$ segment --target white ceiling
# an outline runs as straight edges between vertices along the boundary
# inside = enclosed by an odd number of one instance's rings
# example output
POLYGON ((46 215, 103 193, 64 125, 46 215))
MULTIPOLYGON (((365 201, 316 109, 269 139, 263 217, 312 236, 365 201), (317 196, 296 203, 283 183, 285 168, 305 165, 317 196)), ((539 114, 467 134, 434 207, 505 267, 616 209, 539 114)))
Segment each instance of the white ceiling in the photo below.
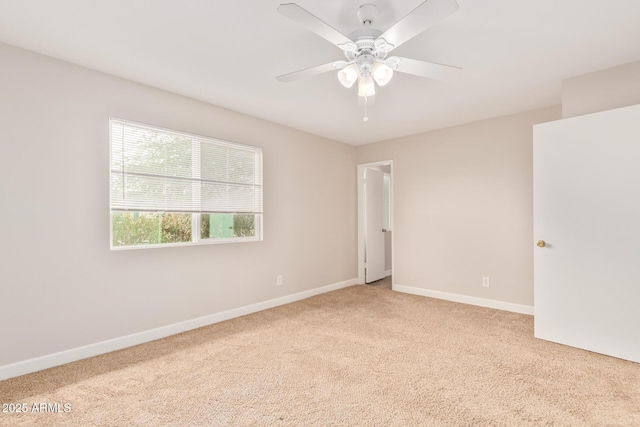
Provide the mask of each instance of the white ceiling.
MULTIPOLYGON (((463 67, 464 71, 455 81, 443 82, 397 73, 389 85, 378 89, 374 106, 369 108, 369 122, 363 122, 363 108, 358 106, 356 88, 343 89, 333 72, 289 83, 275 81, 278 75, 344 58, 342 52, 330 43, 276 12, 277 5, 285 0, 0 0, 0 41, 207 102, 349 144, 359 145, 472 121, 561 103, 562 79, 640 59, 640 0, 458 0, 460 11, 396 49, 393 54, 463 67)), ((345 34, 359 28, 355 12, 360 4, 372 0, 348 0, 334 1, 294 0, 298 4, 345 34)), ((380 14, 375 26, 384 31, 423 0, 376 0, 380 14)))

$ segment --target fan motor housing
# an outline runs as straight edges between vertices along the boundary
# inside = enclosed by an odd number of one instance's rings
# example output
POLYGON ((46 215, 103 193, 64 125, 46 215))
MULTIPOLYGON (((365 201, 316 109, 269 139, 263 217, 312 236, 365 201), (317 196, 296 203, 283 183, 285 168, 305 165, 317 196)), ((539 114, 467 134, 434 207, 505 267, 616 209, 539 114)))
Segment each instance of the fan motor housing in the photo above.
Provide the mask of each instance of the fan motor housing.
POLYGON ((382 31, 371 28, 363 28, 349 33, 348 37, 352 40, 357 42, 360 40, 365 40, 369 39, 374 40, 379 37, 382 33, 382 31))
POLYGON ((375 46, 375 39, 371 37, 361 37, 355 41, 357 48, 355 52, 346 51, 344 52, 347 59, 350 61, 356 60, 356 61, 360 62, 362 61, 372 63, 377 59, 384 59, 388 53, 377 50, 375 46))

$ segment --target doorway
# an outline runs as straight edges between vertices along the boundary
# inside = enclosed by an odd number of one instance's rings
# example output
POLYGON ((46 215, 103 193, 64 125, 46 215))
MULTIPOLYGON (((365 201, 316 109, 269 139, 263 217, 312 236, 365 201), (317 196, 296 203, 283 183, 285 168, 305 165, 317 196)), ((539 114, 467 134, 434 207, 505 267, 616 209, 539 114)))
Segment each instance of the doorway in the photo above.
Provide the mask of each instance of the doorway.
POLYGON ((393 268, 394 263, 393 246, 393 161, 388 160, 358 165, 357 169, 358 175, 358 278, 360 284, 378 284, 382 287, 392 288, 393 268))

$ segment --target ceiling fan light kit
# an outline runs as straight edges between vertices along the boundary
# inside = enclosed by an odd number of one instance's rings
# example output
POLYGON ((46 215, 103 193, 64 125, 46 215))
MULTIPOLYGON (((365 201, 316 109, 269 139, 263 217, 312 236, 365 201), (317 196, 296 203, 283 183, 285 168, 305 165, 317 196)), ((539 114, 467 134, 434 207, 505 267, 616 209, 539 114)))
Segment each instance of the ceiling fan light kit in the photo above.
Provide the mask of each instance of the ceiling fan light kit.
POLYGON ((352 64, 343 68, 339 71, 337 75, 340 82, 343 86, 347 88, 351 88, 358 79, 359 75, 359 71, 356 64, 352 64))
POLYGON ((375 88, 374 81, 371 75, 365 76, 360 76, 358 83, 358 96, 367 98, 375 95, 375 88))
POLYGON ((372 67, 373 78, 379 86, 384 86, 389 83, 393 75, 393 69, 384 63, 376 62, 372 67))
POLYGON ((442 78, 462 70, 456 67, 395 56, 388 57, 389 52, 457 11, 458 7, 456 0, 426 0, 388 29, 384 33, 372 27, 378 14, 378 7, 372 3, 362 4, 356 13, 362 28, 351 33, 347 37, 295 3, 281 4, 278 8, 279 13, 306 27, 342 50, 347 60, 342 60, 279 76, 278 81, 287 82, 333 70, 339 70, 337 76, 340 83, 346 88, 351 88, 357 81, 358 85, 358 96, 364 99, 365 113, 364 121, 369 120, 366 116, 366 109, 369 98, 375 95, 377 85, 382 87, 390 82, 395 71, 431 78, 442 78))

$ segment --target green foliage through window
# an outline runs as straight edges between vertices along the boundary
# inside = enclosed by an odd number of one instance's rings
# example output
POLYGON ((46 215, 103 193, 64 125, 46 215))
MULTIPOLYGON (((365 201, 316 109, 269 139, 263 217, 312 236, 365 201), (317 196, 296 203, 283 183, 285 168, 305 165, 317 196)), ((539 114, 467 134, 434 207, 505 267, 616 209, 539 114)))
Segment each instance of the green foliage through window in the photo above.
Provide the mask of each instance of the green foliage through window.
POLYGON ((113 246, 129 246, 172 243, 190 242, 192 239, 192 214, 164 213, 112 212, 112 226, 113 246))

